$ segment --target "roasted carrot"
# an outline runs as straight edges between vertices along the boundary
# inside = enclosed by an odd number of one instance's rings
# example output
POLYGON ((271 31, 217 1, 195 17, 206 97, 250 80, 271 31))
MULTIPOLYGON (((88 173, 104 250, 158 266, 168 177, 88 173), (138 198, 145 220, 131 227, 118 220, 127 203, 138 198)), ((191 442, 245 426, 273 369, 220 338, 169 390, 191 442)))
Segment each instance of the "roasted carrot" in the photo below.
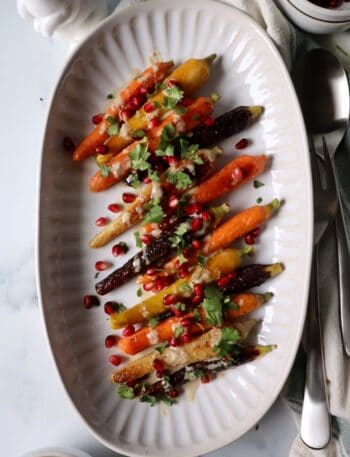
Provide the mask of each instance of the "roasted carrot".
MULTIPOLYGON (((202 123, 204 119, 212 113, 214 108, 214 103, 209 97, 199 97, 189 106, 187 112, 181 116, 173 112, 158 126, 149 131, 148 138, 148 148, 150 152, 154 152, 160 143, 161 139, 161 134, 164 128, 168 125, 173 125, 177 131, 185 132, 202 123)), ((131 166, 131 162, 129 154, 142 140, 138 140, 123 149, 120 153, 115 155, 106 165, 108 173, 107 177, 102 175, 100 170, 90 179, 90 191, 97 192, 107 189, 129 174, 131 166)))
MULTIPOLYGON (((177 82, 179 86, 186 96, 192 95, 199 90, 201 86, 205 83, 209 76, 211 65, 217 55, 213 54, 203 59, 190 59, 186 61, 178 67, 165 79, 164 84, 171 80, 177 82)), ((148 120, 151 113, 146 113, 143 106, 136 114, 126 121, 126 130, 130 135, 119 135, 113 136, 109 139, 108 144, 109 150, 116 154, 132 141, 132 133, 138 130, 146 130, 148 127, 148 120)), ((166 113, 167 109, 164 105, 166 94, 161 88, 153 96, 149 98, 147 105, 153 104, 154 108, 153 116, 161 117, 166 113)))
POLYGON ((272 298, 273 294, 271 293, 257 294, 245 292, 232 296, 231 299, 239 308, 237 309, 229 309, 226 314, 226 319, 232 320, 236 318, 241 317, 259 308, 263 304, 267 302, 268 300, 272 298))
POLYGON ((132 98, 132 97, 140 95, 141 88, 143 87, 148 91, 152 91, 158 82, 161 82, 167 76, 173 65, 173 61, 167 62, 156 62, 137 77, 131 80, 129 84, 120 92, 116 102, 112 103, 101 121, 78 146, 75 150, 73 156, 73 160, 80 161, 91 155, 96 154, 96 147, 102 145, 109 137, 107 130, 109 126, 109 122, 107 118, 112 115, 118 122, 121 108, 127 104, 132 98))
POLYGON ((232 160, 216 173, 214 174, 208 179, 189 191, 192 200, 198 203, 203 204, 207 203, 221 196, 226 193, 234 190, 238 187, 254 179, 263 172, 267 161, 266 155, 250 156, 252 155, 242 155, 232 160))

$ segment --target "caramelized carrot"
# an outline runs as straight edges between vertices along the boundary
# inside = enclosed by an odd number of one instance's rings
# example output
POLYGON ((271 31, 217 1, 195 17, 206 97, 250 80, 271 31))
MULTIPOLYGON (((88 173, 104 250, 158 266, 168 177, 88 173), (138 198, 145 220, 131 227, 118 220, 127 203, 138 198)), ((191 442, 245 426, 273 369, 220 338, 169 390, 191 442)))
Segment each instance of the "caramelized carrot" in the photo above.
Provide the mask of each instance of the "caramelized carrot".
POLYGON ((167 62, 159 62, 155 63, 138 76, 130 81, 130 83, 120 92, 117 102, 111 104, 104 117, 101 121, 76 148, 73 155, 73 160, 80 161, 96 153, 96 147, 102 145, 109 137, 107 130, 109 126, 108 116, 113 116, 117 121, 120 120, 120 111, 132 98, 132 97, 140 95, 141 88, 145 88, 149 92, 153 91, 156 84, 165 78, 173 66, 173 61, 167 62))
POLYGON ((230 320, 243 316, 259 308, 263 304, 269 300, 274 295, 271 293, 258 294, 250 293, 241 293, 231 297, 232 301, 240 307, 237 309, 232 309, 228 310, 226 314, 226 318, 230 320))
POLYGON ((241 185, 254 179, 263 172, 267 161, 266 155, 251 156, 249 155, 243 155, 234 159, 213 175, 208 179, 191 190, 189 193, 194 201, 201 204, 207 203, 219 197, 228 192, 232 191, 241 185))
MULTIPOLYGON (((174 125, 177 131, 189 131, 198 125, 202 123, 204 119, 212 113, 214 108, 214 103, 210 98, 204 97, 199 97, 189 106, 187 112, 181 116, 175 113, 170 114, 160 125, 149 131, 148 138, 149 142, 148 147, 149 151, 154 152, 157 148, 161 140, 161 134, 164 128, 168 125, 174 125)), ((129 154, 142 140, 135 141, 113 157, 107 164, 109 171, 108 176, 103 176, 100 170, 90 179, 90 191, 97 192, 107 189, 122 179, 129 174, 131 165, 129 154)))

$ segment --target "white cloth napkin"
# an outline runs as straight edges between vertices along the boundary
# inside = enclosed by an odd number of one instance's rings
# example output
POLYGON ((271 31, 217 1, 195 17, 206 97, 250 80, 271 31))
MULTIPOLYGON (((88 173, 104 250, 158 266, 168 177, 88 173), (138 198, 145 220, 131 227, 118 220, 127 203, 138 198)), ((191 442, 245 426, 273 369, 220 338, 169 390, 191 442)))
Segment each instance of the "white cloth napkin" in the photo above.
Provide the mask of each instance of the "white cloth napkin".
MULTIPOLYGON (((332 233, 324 242, 321 251, 322 260, 328 267, 328 272, 322 280, 322 288, 321 292, 322 302, 323 340, 325 351, 325 359, 331 414, 340 418, 350 420, 350 362, 343 354, 339 324, 337 287, 336 282, 336 249, 332 233)), ((297 32, 282 14, 276 6, 273 0, 221 0, 225 3, 244 11, 259 23, 271 37, 283 57, 289 70, 295 57, 297 32)), ((347 452, 350 448, 350 428, 347 423, 339 420, 335 423, 334 438, 326 450, 322 451, 312 451, 305 446, 297 435, 290 452, 290 457, 341 457, 348 456, 347 452), (348 440, 349 444, 344 445, 348 440)), ((303 391, 303 382, 299 391, 291 385, 286 395, 289 404, 295 414, 296 422, 300 423, 300 414, 303 391), (293 398, 289 395, 292 390, 293 398)), ((297 384, 304 375, 305 365, 296 363, 291 378, 291 384, 297 384)), ((141 3, 147 0, 122 0, 118 7, 141 3)), ((349 136, 347 144, 350 145, 350 134, 349 136)))

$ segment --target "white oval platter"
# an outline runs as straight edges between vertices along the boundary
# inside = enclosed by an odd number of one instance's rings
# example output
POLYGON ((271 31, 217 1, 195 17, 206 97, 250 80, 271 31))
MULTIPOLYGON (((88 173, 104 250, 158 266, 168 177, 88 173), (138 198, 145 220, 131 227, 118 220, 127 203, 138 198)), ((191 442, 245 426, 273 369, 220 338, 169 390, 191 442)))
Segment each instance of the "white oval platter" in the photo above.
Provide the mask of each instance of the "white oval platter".
MULTIPOLYGON (((38 242, 37 258, 39 295, 50 347, 64 385, 73 403, 93 434, 110 449, 132 456, 196 456, 218 448, 236 439, 253 426, 267 411, 280 391, 288 375, 297 350, 305 317, 312 241, 312 195, 306 135, 297 99, 287 71, 278 52, 263 30, 247 16, 234 8, 208 0, 154 0, 119 12, 106 19, 78 48, 65 66, 55 91, 48 117, 43 146, 40 180, 38 242), (62 149, 62 138, 68 135, 78 140, 88 132, 90 116, 101 110, 107 94, 127 80, 134 69, 143 69, 151 52, 156 49, 163 58, 179 62, 192 56, 203 57, 214 52, 220 56, 202 93, 218 92, 221 96, 215 113, 221 113, 235 106, 257 104, 265 106, 265 112, 260 121, 241 135, 226 140, 223 144, 225 151, 221 165, 236 153, 233 145, 243 136, 249 138, 250 146, 243 152, 254 154, 265 152, 271 157, 271 166, 261 179, 266 186, 256 189, 250 183, 227 198, 234 211, 253 205, 260 196, 266 202, 274 197, 282 198, 285 202, 277 216, 268 223, 256 247, 256 261, 264 262, 282 261, 286 267, 283 274, 266 284, 262 289, 274 292, 274 298, 256 315, 262 319, 257 339, 261 343, 277 343, 278 349, 255 362, 228 371, 209 384, 198 388, 194 399, 182 397, 177 405, 165 412, 160 406, 150 408, 147 404, 119 399, 108 379, 111 369, 107 361, 109 353, 104 346, 104 338, 111 332, 102 307, 86 311, 82 305, 82 295, 94 292, 94 265, 97 260, 109 260, 119 267, 124 259, 111 257, 111 245, 97 251, 88 249, 88 241, 96 230, 95 221, 99 216, 108 215, 107 204, 120 201, 126 185, 119 185, 100 194, 89 194, 87 181, 95 169, 92 159, 76 166, 62 149)), ((137 302, 135 282, 128 284, 105 298, 118 299, 129 306, 137 302)), ((133 230, 120 237, 134 247, 133 230)), ((128 254, 133 255, 137 249, 133 247, 128 254)))

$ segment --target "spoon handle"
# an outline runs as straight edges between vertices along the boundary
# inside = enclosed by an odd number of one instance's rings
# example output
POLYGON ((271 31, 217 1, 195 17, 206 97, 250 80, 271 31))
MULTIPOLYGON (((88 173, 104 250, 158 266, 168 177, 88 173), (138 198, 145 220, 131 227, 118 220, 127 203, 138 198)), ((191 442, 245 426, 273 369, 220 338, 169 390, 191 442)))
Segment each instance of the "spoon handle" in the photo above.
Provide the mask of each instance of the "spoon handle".
POLYGON ((308 315, 308 327, 307 358, 306 375, 304 397, 301 419, 300 434, 301 439, 309 448, 316 449, 323 449, 329 443, 331 436, 331 421, 329 412, 325 385, 325 381, 323 361, 323 352, 321 334, 320 312, 318 296, 317 263, 318 245, 316 245, 314 250, 311 275, 309 300, 308 315))

